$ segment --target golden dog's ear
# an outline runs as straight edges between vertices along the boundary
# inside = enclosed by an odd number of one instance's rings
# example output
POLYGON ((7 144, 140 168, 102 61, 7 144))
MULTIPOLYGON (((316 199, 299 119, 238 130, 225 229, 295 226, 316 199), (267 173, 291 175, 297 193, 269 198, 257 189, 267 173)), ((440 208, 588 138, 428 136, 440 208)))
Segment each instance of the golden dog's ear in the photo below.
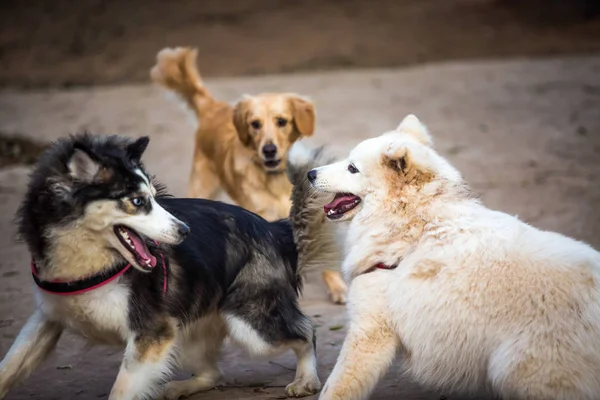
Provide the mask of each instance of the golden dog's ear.
POLYGON ((245 96, 238 101, 234 108, 233 113, 233 122, 237 132, 240 140, 244 146, 248 146, 251 142, 251 138, 248 125, 249 123, 248 118, 250 102, 250 96, 245 96))
POLYGON ((293 115, 294 122, 296 129, 302 137, 308 137, 313 135, 315 128, 315 116, 314 105, 309 101, 297 95, 291 95, 290 98, 291 107, 293 115))
POLYGON ((418 140, 421 143, 427 146, 432 147, 433 145, 433 141, 427 129, 415 115, 409 113, 403 120, 396 129, 398 132, 407 134, 418 140))

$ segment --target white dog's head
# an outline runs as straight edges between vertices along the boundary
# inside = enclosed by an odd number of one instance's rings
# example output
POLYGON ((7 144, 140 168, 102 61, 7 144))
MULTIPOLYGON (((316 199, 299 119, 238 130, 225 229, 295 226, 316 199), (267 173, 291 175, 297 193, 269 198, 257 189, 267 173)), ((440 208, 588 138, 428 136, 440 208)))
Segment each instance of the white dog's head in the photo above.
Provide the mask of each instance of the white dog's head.
POLYGON ((363 141, 351 151, 348 158, 342 161, 311 170, 308 174, 308 179, 316 189, 336 194, 334 200, 325 206, 325 212, 330 220, 342 221, 351 219, 370 203, 379 208, 383 206, 395 207, 401 204, 406 204, 414 200, 413 194, 435 194, 444 183, 452 182, 459 184, 462 180, 460 173, 433 150, 431 137, 423 124, 413 115, 408 115, 395 130, 385 133, 381 136, 363 141))

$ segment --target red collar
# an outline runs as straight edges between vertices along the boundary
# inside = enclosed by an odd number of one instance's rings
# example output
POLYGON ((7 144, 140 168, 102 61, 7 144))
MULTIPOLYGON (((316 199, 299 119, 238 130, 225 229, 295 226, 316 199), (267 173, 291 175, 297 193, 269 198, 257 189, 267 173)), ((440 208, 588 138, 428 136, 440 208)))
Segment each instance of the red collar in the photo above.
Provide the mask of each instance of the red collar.
MULTIPOLYGON (((31 263, 31 267, 33 279, 37 286, 42 290, 48 293, 63 296, 69 296, 82 294, 91 291, 107 284, 117 279, 130 269, 131 264, 119 265, 107 271, 103 271, 99 273, 86 278, 74 281, 44 281, 39 278, 37 266, 33 257, 31 263)), ((167 277, 168 273, 163 254, 160 252, 160 257, 164 276, 163 281, 163 294, 167 293, 167 277)))
POLYGON ((378 269, 387 270, 392 270, 396 268, 397 268, 397 264, 392 265, 388 265, 383 263, 378 263, 373 265, 369 268, 360 274, 365 274, 373 272, 378 269))
POLYGON ((381 263, 376 263, 372 268, 378 269, 382 269, 389 270, 394 269, 399 265, 388 265, 381 263))

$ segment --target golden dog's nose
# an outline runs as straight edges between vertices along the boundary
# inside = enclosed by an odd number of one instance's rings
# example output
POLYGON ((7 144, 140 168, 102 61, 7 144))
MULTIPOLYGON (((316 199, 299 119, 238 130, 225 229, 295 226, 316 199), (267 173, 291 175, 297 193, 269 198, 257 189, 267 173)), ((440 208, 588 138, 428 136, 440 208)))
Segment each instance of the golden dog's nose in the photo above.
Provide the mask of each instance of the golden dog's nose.
POLYGON ((277 146, 273 144, 267 144, 262 148, 262 152, 266 159, 274 159, 277 153, 277 146))

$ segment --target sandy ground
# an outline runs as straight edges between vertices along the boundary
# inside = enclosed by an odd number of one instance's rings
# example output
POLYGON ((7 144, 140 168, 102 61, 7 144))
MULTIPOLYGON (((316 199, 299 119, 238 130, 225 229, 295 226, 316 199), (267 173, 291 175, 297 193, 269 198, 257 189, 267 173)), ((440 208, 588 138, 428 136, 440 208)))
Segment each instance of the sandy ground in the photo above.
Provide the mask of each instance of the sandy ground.
MULTIPOLYGON (((311 144, 327 144, 342 154, 360 140, 394 127, 407 112, 414 112, 428 125, 435 137, 437 148, 460 169, 488 206, 514 214, 542 228, 555 230, 588 242, 600 249, 600 109, 600 56, 548 60, 441 64, 403 70, 376 70, 251 78, 212 79, 207 82, 216 96, 232 101, 242 94, 270 90, 291 90, 311 96, 318 109, 318 130, 311 144)), ((191 158, 193 130, 185 113, 166 99, 160 89, 145 84, 87 89, 24 92, 0 91, 0 131, 17 133, 46 143, 68 133, 86 129, 100 133, 119 133, 133 136, 148 135, 152 138, 146 157, 147 166, 176 194, 184 193, 191 158)), ((120 353, 119 349, 97 348, 82 353, 83 344, 75 338, 68 336, 62 339, 57 353, 23 385, 14 389, 7 399, 83 399, 106 398, 118 368, 120 353)), ((28 169, 18 166, 0 170, 0 355, 6 352, 33 306, 28 253, 23 245, 14 241, 13 216, 25 188, 28 169)), ((282 399, 284 385, 293 379, 294 356, 287 354, 272 360, 252 361, 233 349, 228 349, 222 365, 227 386, 195 397, 199 399, 282 399)), ((324 382, 333 366, 345 333, 345 308, 328 304, 320 279, 310 276, 302 303, 304 310, 313 317, 318 327, 319 372, 324 382)), ((399 374, 389 373, 372 399, 438 399, 440 394, 424 391, 399 374)))

